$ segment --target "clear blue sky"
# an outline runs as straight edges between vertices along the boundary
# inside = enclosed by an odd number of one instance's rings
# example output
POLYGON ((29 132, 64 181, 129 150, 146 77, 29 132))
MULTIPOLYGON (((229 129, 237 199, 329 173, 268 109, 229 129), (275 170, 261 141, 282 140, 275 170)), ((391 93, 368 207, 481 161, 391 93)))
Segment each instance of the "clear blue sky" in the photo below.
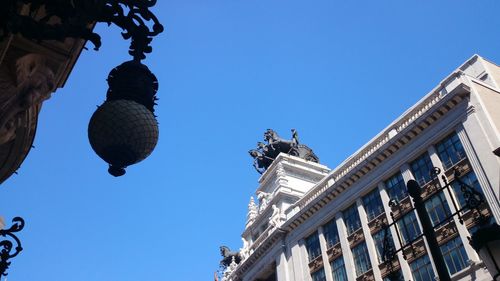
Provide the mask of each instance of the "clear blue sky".
POLYGON ((18 172, 0 187, 0 214, 9 222, 13 216, 24 216, 27 226, 20 235, 25 250, 13 260, 8 281, 117 281, 162 280, 190 281, 211 280, 220 260, 218 246, 224 244, 236 249, 241 246, 240 235, 244 227, 248 201, 257 186, 258 176, 246 151, 256 146, 266 128, 272 128, 288 139, 291 127, 298 130, 301 141, 313 148, 323 164, 333 168, 370 139, 433 88, 447 75, 475 53, 500 63, 500 2, 495 0, 471 1, 390 1, 206 0, 160 0, 154 10, 167 30, 153 42, 154 52, 145 61, 160 80, 159 103, 160 140, 154 153, 142 163, 129 168, 125 177, 115 178, 108 175, 106 164, 93 153, 87 139, 87 123, 97 105, 103 102, 107 87, 105 79, 112 68, 127 59, 128 42, 121 40, 119 30, 100 25, 96 29, 103 37, 103 47, 99 52, 84 51, 64 88, 59 90, 44 104, 33 149, 18 172))

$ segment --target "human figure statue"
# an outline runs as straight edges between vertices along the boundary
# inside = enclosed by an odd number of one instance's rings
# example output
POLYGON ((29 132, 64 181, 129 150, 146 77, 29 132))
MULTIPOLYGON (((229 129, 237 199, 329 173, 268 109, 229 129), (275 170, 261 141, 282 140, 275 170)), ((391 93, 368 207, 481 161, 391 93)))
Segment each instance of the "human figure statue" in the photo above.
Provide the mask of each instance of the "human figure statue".
POLYGON ((267 206, 270 195, 271 194, 264 192, 261 191, 257 192, 257 197, 259 201, 259 213, 263 211, 267 206))
POLYGON ((297 129, 291 129, 292 135, 292 145, 293 147, 297 147, 299 145, 299 141, 298 134, 296 130, 297 129))
POLYGON ((279 227, 279 226, 281 222, 281 211, 274 203, 272 206, 273 212, 270 218, 269 223, 273 228, 279 227))
POLYGON ((240 248, 240 253, 242 260, 246 259, 249 255, 249 244, 246 239, 242 237, 241 240, 242 238, 243 245, 241 249, 240 248))

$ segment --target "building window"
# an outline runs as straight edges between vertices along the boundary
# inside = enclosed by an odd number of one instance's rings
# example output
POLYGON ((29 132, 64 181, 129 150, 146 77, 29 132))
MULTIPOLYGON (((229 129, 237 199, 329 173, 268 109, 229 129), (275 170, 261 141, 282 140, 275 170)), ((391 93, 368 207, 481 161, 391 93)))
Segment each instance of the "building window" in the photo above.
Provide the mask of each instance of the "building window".
POLYGON ((335 219, 332 219, 332 220, 323 226, 324 236, 326 241, 327 247, 328 249, 339 242, 339 238, 338 231, 335 219))
POLYGON ((464 248, 461 240, 459 236, 455 238, 440 246, 440 248, 447 266, 449 274, 451 275, 463 269, 467 266, 467 262, 468 258, 464 248))
POLYGON ((448 169, 458 162, 466 157, 464 149, 456 133, 452 133, 440 142, 436 144, 437 153, 445 169, 448 169))
MULTIPOLYGON (((384 252, 384 239, 386 231, 383 229, 373 235, 373 238, 378 258, 378 259, 381 264, 384 260, 384 256, 383 258, 384 252)), ((395 250, 395 247, 393 239, 390 231, 387 228, 387 240, 388 242, 386 251, 391 250, 389 249, 395 250)))
POLYGON ((332 271, 333 281, 347 281, 347 275, 343 258, 341 255, 340 257, 332 261, 331 264, 332 271))
POLYGON ((343 217, 347 230, 347 234, 350 235, 361 227, 361 223, 356 203, 350 206, 350 207, 343 211, 343 217))
POLYGON ((384 212, 383 205, 383 204, 380 197, 378 189, 375 189, 363 197, 363 204, 367 215, 368 221, 370 221, 377 217, 379 215, 384 212))
POLYGON ((404 281, 404 278, 402 274, 401 270, 398 270, 394 273, 392 273, 394 277, 390 278, 387 276, 383 278, 383 281, 388 281, 399 280, 404 281))
POLYGON ((313 234, 309 236, 305 239, 307 252, 308 252, 309 261, 312 261, 317 257, 321 255, 321 250, 319 241, 319 237, 317 232, 314 232, 313 234))
POLYGON ((421 257, 410 263, 410 266, 413 278, 416 281, 435 281, 435 276, 428 255, 425 255, 421 257))
POLYGON ((357 277, 358 277, 366 272, 372 268, 367 248, 365 242, 361 242, 361 243, 354 247, 352 250, 353 257, 355 264, 356 273, 357 277))
MULTIPOLYGON (((471 171, 465 175, 460 177, 461 181, 473 188, 482 195, 483 193, 477 178, 475 174, 471 171)), ((460 184, 456 180, 451 183, 452 188, 457 199, 459 204, 460 208, 465 207, 466 204, 460 184)))
POLYGON ((449 216, 450 216, 451 212, 448 205, 443 192, 439 192, 439 193, 434 195, 429 199, 425 203, 425 207, 433 226, 436 226, 449 216))
POLYGON ((418 236, 421 234, 421 231, 416 217, 414 212, 412 211, 405 215, 397 222, 398 228, 401 234, 403 239, 403 243, 406 244, 412 241, 418 236))
POLYGON ((397 173, 387 180, 385 182, 385 186, 387 191, 390 198, 391 199, 397 200, 398 202, 404 199, 408 195, 406 186, 402 176, 401 173, 397 173))
POLYGON ((316 271, 313 273, 311 273, 312 281, 326 281, 325 272, 324 273, 324 268, 320 268, 320 269, 316 271))
POLYGON ((433 166, 430 158, 427 152, 426 152, 420 156, 412 162, 410 163, 410 167, 416 181, 422 186, 428 182, 432 180, 432 176, 431 172, 433 171, 433 166))

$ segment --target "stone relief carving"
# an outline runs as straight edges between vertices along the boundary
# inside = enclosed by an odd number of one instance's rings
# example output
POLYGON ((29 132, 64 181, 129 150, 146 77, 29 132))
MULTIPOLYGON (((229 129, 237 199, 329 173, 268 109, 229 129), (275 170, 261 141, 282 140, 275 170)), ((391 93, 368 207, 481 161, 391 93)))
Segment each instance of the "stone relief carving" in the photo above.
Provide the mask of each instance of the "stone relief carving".
POLYGON ((233 273, 237 266, 237 263, 235 262, 235 258, 233 255, 232 260, 232 262, 230 264, 226 269, 223 274, 223 277, 221 281, 232 281, 232 278, 230 278, 230 275, 233 273))
POLYGON ((28 54, 18 59, 15 63, 15 71, 13 71, 4 62, 0 67, 0 145, 9 142, 15 138, 17 129, 21 124, 20 119, 25 111, 32 107, 40 104, 49 98, 54 89, 55 80, 53 71, 48 66, 43 56, 36 54, 28 54))
POLYGON ((244 260, 250 255, 250 249, 248 241, 244 238, 242 237, 243 246, 242 247, 240 250, 240 255, 243 261, 244 260))
POLYGON ((285 218, 285 216, 277 206, 273 204, 272 206, 273 212, 270 218, 269 219, 269 225, 270 225, 272 229, 277 228, 282 224, 285 218))
POLYGON ((254 222, 258 214, 258 208, 256 204, 255 203, 253 196, 251 198, 250 196, 250 201, 248 205, 247 222, 247 226, 248 226, 254 222))
POLYGON ((257 194, 257 197, 259 201, 259 213, 260 213, 264 210, 265 210, 267 206, 270 199, 270 193, 266 193, 266 192, 259 191, 257 194))

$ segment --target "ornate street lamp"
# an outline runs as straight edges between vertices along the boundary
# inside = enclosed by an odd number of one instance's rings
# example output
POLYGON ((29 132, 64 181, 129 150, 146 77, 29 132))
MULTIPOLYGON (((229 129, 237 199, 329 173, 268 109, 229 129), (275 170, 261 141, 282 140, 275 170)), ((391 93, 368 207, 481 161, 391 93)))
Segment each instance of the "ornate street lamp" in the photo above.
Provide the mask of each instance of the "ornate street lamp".
POLYGON ((63 40, 68 37, 79 38, 92 42, 97 50, 101 45, 101 37, 92 30, 94 24, 98 22, 112 23, 123 29, 122 35, 124 39, 131 39, 129 54, 134 58, 111 70, 108 79, 109 87, 106 100, 96 111, 90 121, 88 131, 90 144, 96 153, 109 164, 109 173, 117 177, 125 174, 125 168, 146 158, 153 151, 158 139, 158 125, 154 114, 155 96, 158 89, 158 81, 148 68, 140 62, 153 50, 150 45, 152 38, 163 31, 163 27, 155 16, 149 9, 156 4, 156 0, 4 0, 0 9, 0 42, 10 34, 19 34, 26 38, 38 41, 47 40, 63 40), (45 15, 41 19, 34 14, 42 9, 45 15), (30 11, 21 13, 22 9, 30 11))

